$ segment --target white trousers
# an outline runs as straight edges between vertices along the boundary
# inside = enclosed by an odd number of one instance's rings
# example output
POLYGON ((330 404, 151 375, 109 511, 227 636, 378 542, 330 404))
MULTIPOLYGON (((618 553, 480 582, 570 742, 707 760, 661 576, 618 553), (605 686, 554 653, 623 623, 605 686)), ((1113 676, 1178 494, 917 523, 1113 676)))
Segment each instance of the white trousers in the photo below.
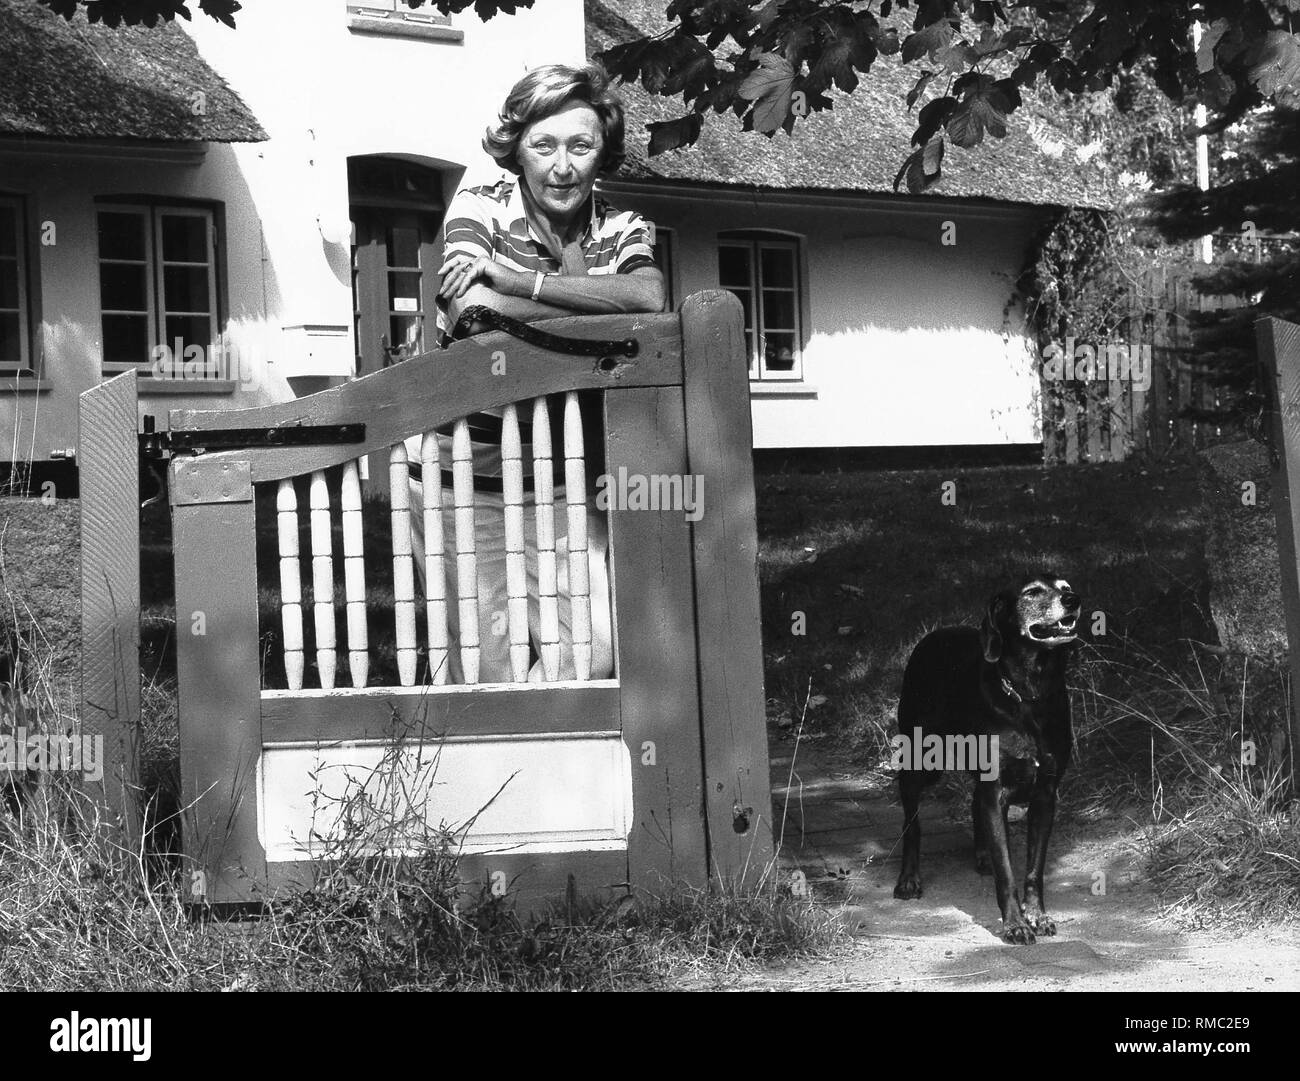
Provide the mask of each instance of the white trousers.
MULTIPOLYGON (((508 604, 503 494, 476 490, 474 495, 481 683, 513 682, 507 614, 508 604)), ((605 514, 588 505, 587 517, 592 641, 591 679, 609 678, 613 673, 613 658, 608 563, 608 536, 605 514)), ((563 486, 556 486, 554 509, 560 654, 559 679, 575 679, 568 558, 568 522, 563 486)), ((448 683, 464 683, 459 646, 459 621, 453 492, 444 486, 441 499, 450 650, 448 683)), ((527 490, 523 504, 529 636, 535 653, 541 657, 541 632, 534 494, 527 490)), ((412 546, 419 589, 417 597, 427 596, 421 482, 410 481, 412 546)), ((546 678, 540 659, 531 665, 528 682, 543 682, 546 678)))

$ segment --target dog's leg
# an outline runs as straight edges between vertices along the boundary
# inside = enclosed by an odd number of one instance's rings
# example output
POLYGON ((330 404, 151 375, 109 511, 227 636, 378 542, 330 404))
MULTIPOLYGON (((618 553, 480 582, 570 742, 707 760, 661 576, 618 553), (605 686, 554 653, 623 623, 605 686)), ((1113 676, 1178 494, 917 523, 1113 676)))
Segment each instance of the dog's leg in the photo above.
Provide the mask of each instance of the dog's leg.
POLYGON ((1029 805, 1027 826, 1028 846, 1026 874, 1024 886, 1024 913, 1027 920, 1038 934, 1050 936, 1056 933, 1055 923, 1046 915, 1044 900, 1044 873, 1050 836, 1054 820, 1056 800, 1056 788, 1054 783, 1036 786, 1029 805))
POLYGON ((1014 873, 1009 852, 1005 809, 1000 798, 1000 787, 997 781, 978 781, 977 788, 979 808, 994 874, 996 895, 1003 922, 1001 934, 1003 941, 1013 944, 1027 944, 1035 941, 1034 931, 1022 915, 1020 900, 1014 888, 1014 873))
POLYGON ((914 770, 904 770, 899 775, 899 788, 904 817, 902 867, 894 891, 895 899, 913 899, 922 897, 922 887, 919 866, 921 835, 919 812, 920 795, 924 785, 922 774, 914 770))
POLYGON ((988 838, 983 825, 983 819, 980 812, 980 796, 978 786, 972 796, 972 819, 974 835, 975 870, 982 875, 991 875, 993 870, 989 854, 988 838))

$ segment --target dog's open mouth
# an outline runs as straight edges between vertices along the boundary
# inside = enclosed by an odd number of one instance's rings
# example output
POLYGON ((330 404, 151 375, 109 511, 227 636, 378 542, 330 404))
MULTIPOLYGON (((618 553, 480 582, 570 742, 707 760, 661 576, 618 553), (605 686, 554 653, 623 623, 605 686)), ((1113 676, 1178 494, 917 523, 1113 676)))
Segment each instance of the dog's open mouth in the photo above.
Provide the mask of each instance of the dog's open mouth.
POLYGON ((1052 623, 1031 623, 1028 627, 1028 633, 1031 638, 1037 641, 1049 644, 1066 642, 1074 639, 1078 616, 1074 615, 1052 623))

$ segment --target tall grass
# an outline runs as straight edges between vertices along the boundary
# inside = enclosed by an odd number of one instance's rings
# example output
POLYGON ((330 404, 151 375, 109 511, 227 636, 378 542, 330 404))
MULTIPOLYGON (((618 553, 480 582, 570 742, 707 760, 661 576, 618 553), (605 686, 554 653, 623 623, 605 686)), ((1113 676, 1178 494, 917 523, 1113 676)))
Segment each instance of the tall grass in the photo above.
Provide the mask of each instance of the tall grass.
POLYGON ((1078 736, 1077 777, 1067 779, 1073 807, 1086 814, 1140 807, 1150 816, 1141 840, 1150 874, 1171 914, 1191 926, 1213 917, 1221 923, 1300 919, 1300 812, 1292 782, 1295 751, 1288 737, 1289 698, 1285 670, 1276 663, 1186 642, 1182 663, 1174 664, 1126 640, 1103 652, 1091 649, 1081 664, 1076 729, 1078 736))
MULTIPOLYGON (((134 846, 72 775, 47 773, 20 787, 0 823, 0 989, 72 990, 616 989, 667 986, 678 976, 703 974, 716 983, 752 963, 824 952, 840 934, 831 920, 809 903, 768 890, 696 889, 677 883, 608 899, 579 896, 573 890, 526 914, 511 896, 466 888, 459 869, 463 828, 425 822, 421 807, 437 768, 436 752, 412 772, 408 745, 396 736, 380 768, 336 797, 318 796, 336 827, 305 839, 321 862, 309 888, 268 898, 259 918, 227 926, 191 903, 189 866, 177 853, 179 822, 191 817, 179 802, 175 749, 175 705, 167 685, 154 683, 144 688, 144 798, 148 828, 134 846)), ((33 701, 64 706, 32 709, 28 729, 75 727, 70 687, 57 692, 38 663, 33 701)))

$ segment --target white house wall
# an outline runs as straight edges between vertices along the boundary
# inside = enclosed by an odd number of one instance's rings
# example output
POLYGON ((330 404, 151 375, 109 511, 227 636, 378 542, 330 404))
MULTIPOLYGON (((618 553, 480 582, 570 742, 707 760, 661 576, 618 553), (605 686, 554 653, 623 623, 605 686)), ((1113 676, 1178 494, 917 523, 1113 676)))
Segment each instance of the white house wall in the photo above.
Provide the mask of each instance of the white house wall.
MULTIPOLYGON (((257 237, 257 214, 229 147, 214 145, 204 157, 164 153, 161 160, 53 148, 45 153, 0 153, 0 171, 5 189, 23 193, 30 209, 27 221, 38 237, 28 250, 37 254, 43 361, 39 394, 6 379, 0 395, 0 429, 5 441, 3 459, 41 461, 76 444, 78 395, 101 380, 102 339, 97 256, 96 196, 140 195, 222 200, 231 229, 227 251, 229 290, 227 297, 230 337, 243 356, 274 356, 274 339, 267 338, 269 299, 264 299, 261 255, 257 237)), ((180 394, 174 381, 166 388, 170 393, 143 393, 140 412, 156 414, 162 427, 169 408, 210 408, 216 403, 238 406, 284 399, 292 394, 276 366, 264 364, 248 366, 224 394, 180 394)))
POLYGON ((900 201, 821 198, 821 206, 782 195, 725 195, 704 189, 666 196, 643 185, 610 184, 606 193, 613 204, 637 209, 673 233, 677 300, 697 290, 718 287, 717 235, 724 230, 759 229, 782 231, 800 238, 807 278, 803 383, 751 383, 755 448, 906 446, 1031 443, 1038 441, 1037 377, 1020 310, 1012 309, 1004 325, 1004 310, 1041 212, 1001 207, 965 208, 952 204, 910 209, 900 201), (944 222, 954 222, 956 244, 943 245, 944 222))
POLYGON ((465 37, 461 43, 353 32, 343 0, 278 0, 244 6, 235 31, 199 17, 187 26, 205 60, 228 80, 270 135, 269 142, 233 146, 234 157, 253 194, 259 218, 231 223, 241 234, 230 241, 253 246, 260 223, 277 286, 278 308, 267 317, 285 330, 275 360, 285 376, 339 377, 353 373, 352 312, 348 242, 347 160, 351 155, 393 155, 445 170, 447 198, 462 185, 496 181, 502 172, 480 147, 482 136, 514 81, 540 64, 583 60, 583 20, 581 0, 550 0, 536 9, 482 22, 470 11, 454 21, 465 37))
POLYGON ((131 194, 211 200, 224 204, 228 329, 234 384, 221 393, 181 394, 143 384, 141 412, 153 413, 164 428, 169 409, 238 407, 293 398, 290 378, 337 382, 354 371, 348 238, 347 160, 350 155, 389 154, 445 169, 448 197, 462 184, 495 181, 501 174, 479 143, 508 89, 530 67, 549 62, 578 62, 583 56, 582 0, 549 0, 532 10, 482 23, 470 12, 457 19, 463 43, 353 33, 343 0, 277 0, 244 5, 233 31, 201 14, 185 25, 205 59, 237 92, 271 135, 268 142, 129 152, 81 143, 0 149, 0 191, 23 194, 35 229, 52 222, 54 243, 30 245, 37 256, 43 375, 40 394, 0 378, 0 458, 41 461, 76 444, 77 395, 102 379, 95 196, 131 194))

